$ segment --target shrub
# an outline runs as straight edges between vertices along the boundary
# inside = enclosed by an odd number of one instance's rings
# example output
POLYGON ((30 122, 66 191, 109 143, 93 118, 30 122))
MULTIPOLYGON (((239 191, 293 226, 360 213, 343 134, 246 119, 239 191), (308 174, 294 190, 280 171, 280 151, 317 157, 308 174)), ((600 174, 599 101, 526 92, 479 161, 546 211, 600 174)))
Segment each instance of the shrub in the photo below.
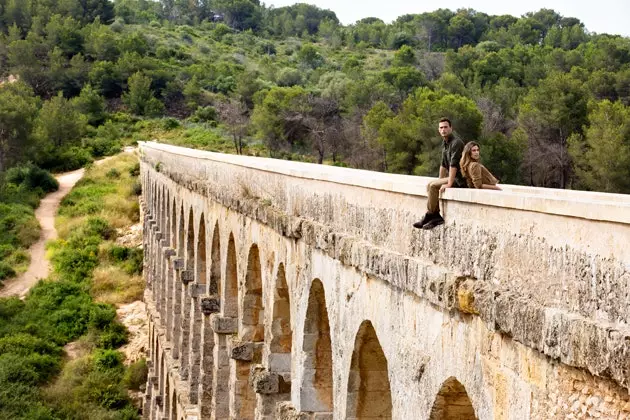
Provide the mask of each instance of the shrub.
POLYGON ((115 168, 111 168, 106 174, 106 177, 111 178, 120 178, 121 174, 119 170, 115 168))
POLYGON ((58 182, 49 172, 31 164, 23 166, 19 166, 11 168, 6 172, 6 181, 18 185, 22 185, 31 190, 40 188, 43 193, 46 193, 58 190, 59 186, 58 182))
POLYGON ((0 261, 0 280, 3 280, 9 278, 14 277, 16 274, 15 270, 8 264, 2 261, 0 261))
POLYGON ((56 150, 44 157, 40 163, 42 167, 52 171, 68 171, 80 168, 93 161, 90 151, 86 149, 77 147, 71 147, 66 149, 56 150))
POLYGON ((138 391, 146 384, 148 373, 148 369, 145 358, 142 358, 128 366, 125 372, 123 382, 127 388, 131 390, 138 391))
POLYGON ((107 349, 100 349, 95 352, 94 357, 94 367, 98 370, 105 371, 113 369, 118 369, 122 370, 123 366, 123 356, 119 351, 107 349))
POLYGON ((216 109, 211 106, 207 106, 203 107, 198 107, 194 113, 189 119, 193 122, 212 122, 216 123, 218 118, 216 109))
POLYGON ((128 171, 130 176, 136 177, 139 176, 140 172, 140 166, 139 162, 137 162, 131 167, 130 167, 128 171))
POLYGON ((114 349, 120 347, 128 342, 128 333, 125 327, 121 324, 117 322, 112 322, 109 326, 107 330, 102 333, 98 339, 97 343, 99 347, 107 349, 114 349))
POLYGON ((166 118, 162 120, 162 128, 165 130, 172 130, 181 126, 178 120, 174 118, 166 118))

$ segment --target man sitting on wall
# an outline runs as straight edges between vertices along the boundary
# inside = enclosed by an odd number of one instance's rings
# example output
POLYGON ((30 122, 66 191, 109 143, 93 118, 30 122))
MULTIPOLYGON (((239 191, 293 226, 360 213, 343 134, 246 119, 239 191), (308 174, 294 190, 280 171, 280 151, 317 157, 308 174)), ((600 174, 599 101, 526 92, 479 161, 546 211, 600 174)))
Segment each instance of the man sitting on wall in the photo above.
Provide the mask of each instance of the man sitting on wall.
POLYGON ((444 223, 444 218, 440 215, 439 204, 439 194, 447 188, 458 187, 466 187, 467 185, 460 169, 460 161, 464 145, 463 141, 457 136, 453 134, 453 130, 451 122, 448 118, 441 118, 439 121, 439 132, 444 142, 442 154, 442 160, 439 172, 439 179, 429 183, 427 187, 428 198, 427 211, 421 221, 414 223, 413 227, 427 229, 431 229, 444 223))

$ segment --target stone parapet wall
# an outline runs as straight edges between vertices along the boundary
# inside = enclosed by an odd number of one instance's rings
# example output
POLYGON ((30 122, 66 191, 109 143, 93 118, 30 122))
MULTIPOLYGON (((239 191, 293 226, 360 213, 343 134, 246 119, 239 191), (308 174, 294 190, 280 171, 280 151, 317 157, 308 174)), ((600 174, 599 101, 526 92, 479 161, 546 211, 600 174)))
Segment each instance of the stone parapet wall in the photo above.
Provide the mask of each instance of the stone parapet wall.
MULTIPOLYGON (((280 237, 306 247, 361 274, 368 281, 382 281, 402 293, 408 293, 443 313, 476 320, 484 325, 473 327, 489 334, 506 337, 540 355, 540 363, 548 358, 562 362, 556 369, 576 368, 597 383, 597 377, 610 378, 626 389, 630 383, 630 332, 626 325, 630 317, 630 199, 624 195, 548 190, 504 185, 504 192, 448 189, 442 202, 446 224, 431 231, 417 231, 410 226, 423 215, 426 204, 426 185, 430 178, 403 176, 292 162, 209 153, 144 142, 141 147, 144 174, 153 173, 149 183, 172 184, 270 230, 280 237)), ((607 401, 600 395, 602 407, 614 400, 619 414, 625 403, 623 390, 618 399, 607 401)), ((338 291, 349 302, 358 291, 350 287, 338 291)), ((572 398, 563 393, 557 399, 572 398)))

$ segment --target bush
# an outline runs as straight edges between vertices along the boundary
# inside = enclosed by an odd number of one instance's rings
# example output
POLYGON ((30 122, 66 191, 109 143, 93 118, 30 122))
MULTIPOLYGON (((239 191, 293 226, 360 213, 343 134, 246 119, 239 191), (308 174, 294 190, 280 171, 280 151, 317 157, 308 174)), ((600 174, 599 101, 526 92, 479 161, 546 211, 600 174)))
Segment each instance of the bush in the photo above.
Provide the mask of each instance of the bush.
POLYGON ((58 182, 49 172, 29 163, 28 165, 14 167, 9 169, 6 173, 6 181, 16 185, 22 185, 30 190, 39 189, 44 193, 46 193, 58 190, 59 186, 58 182))
POLYGON ((194 113, 189 119, 193 122, 212 122, 216 123, 218 117, 217 112, 215 108, 211 106, 206 106, 204 107, 198 107, 194 113))
POLYGON ((6 263, 2 261, 0 261, 0 280, 5 280, 5 279, 14 277, 16 274, 15 270, 9 265, 6 263))
POLYGON ((128 366, 125 372, 123 382, 128 389, 136 391, 140 391, 142 386, 146 384, 148 373, 148 368, 146 363, 146 359, 142 358, 128 366))
POLYGON ((78 169, 93 161, 92 157, 89 150, 77 147, 71 147, 66 149, 56 150, 42 159, 40 163, 42 167, 52 171, 68 171, 78 169))
POLYGON ((115 168, 111 168, 106 174, 106 177, 111 178, 120 178, 121 174, 119 170, 115 168))
POLYGON ((119 351, 107 349, 102 349, 96 351, 94 355, 94 367, 98 370, 105 371, 113 369, 120 370, 122 371, 123 365, 123 356, 119 351))
POLYGON ((172 130, 181 126, 178 120, 174 118, 166 118, 162 120, 162 128, 165 130, 172 130))
POLYGON ((86 145, 89 150, 90 154, 94 157, 98 157, 109 156, 116 154, 121 151, 122 145, 119 140, 115 139, 116 140, 100 137, 95 137, 86 141, 86 145))

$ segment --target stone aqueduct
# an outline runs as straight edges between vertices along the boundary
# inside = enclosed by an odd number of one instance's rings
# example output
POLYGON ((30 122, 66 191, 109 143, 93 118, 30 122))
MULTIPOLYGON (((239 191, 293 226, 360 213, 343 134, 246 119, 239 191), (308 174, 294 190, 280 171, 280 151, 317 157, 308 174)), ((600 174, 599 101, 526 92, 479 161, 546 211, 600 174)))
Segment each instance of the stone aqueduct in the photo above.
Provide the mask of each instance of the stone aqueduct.
POLYGON ((630 418, 630 245, 630 200, 628 196, 504 186, 504 191, 448 190, 443 201, 446 225, 430 231, 417 231, 410 226, 423 212, 427 179, 284 161, 210 153, 145 142, 140 147, 143 190, 146 299, 150 319, 149 376, 142 414, 149 419, 490 419, 630 418))

